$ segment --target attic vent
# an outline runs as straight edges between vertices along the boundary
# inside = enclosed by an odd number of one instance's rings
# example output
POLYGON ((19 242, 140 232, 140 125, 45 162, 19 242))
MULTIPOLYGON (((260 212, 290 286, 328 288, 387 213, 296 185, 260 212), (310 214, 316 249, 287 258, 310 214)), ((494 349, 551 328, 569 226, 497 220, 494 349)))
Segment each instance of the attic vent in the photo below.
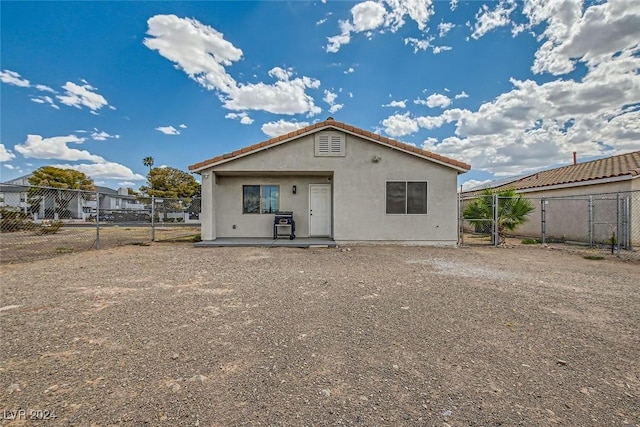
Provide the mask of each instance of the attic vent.
POLYGON ((315 156, 345 156, 345 133, 328 131, 316 134, 315 141, 315 156))

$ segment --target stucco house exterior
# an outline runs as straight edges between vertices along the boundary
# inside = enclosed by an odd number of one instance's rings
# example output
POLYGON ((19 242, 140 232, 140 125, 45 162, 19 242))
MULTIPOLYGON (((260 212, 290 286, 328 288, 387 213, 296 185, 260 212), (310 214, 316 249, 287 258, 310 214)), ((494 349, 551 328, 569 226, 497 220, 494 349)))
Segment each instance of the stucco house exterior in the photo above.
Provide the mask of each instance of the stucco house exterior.
POLYGON ((292 210, 298 237, 327 237, 338 243, 389 242, 421 245, 455 245, 457 241, 457 176, 471 169, 468 164, 438 155, 329 118, 325 121, 189 166, 190 171, 202 175, 202 198, 201 235, 203 242, 224 238, 272 238, 275 212, 292 210))
MULTIPOLYGON (((635 151, 592 161, 578 162, 574 156, 573 164, 537 172, 510 180, 501 180, 481 186, 498 191, 502 189, 513 188, 516 192, 533 201, 536 209, 529 217, 529 221, 518 229, 518 233, 523 235, 540 236, 542 219, 542 202, 545 209, 545 231, 548 236, 572 241, 598 243, 606 241, 614 231, 626 240, 625 246, 640 246, 640 151, 635 151)), ((483 188, 474 188, 462 193, 463 198, 468 199, 479 193, 483 188)))

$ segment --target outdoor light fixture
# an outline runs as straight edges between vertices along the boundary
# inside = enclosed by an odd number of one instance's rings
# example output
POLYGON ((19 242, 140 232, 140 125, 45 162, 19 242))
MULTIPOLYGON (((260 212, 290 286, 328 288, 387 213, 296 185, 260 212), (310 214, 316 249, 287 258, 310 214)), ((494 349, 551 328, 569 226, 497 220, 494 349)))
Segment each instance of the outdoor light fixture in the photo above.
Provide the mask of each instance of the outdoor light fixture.
POLYGON ((293 185, 292 188, 292 193, 295 194, 296 194, 297 190, 297 186, 295 185, 293 185))
POLYGON ((209 174, 205 174, 207 173, 203 174, 203 178, 207 179, 208 177, 209 179, 209 174))

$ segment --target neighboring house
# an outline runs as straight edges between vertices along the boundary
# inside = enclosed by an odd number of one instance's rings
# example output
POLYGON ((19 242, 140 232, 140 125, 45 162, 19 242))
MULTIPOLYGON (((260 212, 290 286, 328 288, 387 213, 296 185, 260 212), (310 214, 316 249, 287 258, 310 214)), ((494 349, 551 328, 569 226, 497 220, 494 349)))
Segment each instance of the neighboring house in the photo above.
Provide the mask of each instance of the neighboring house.
POLYGON ((279 211, 293 211, 297 237, 329 237, 339 243, 354 242, 391 242, 421 244, 455 245, 457 241, 457 176, 471 169, 469 165, 328 118, 324 121, 190 166, 191 171, 202 175, 202 195, 201 236, 204 242, 220 238, 241 237, 264 238, 273 237, 274 214, 279 211))
POLYGON ((29 206, 27 199, 27 187, 5 183, 0 183, 0 207, 4 207, 17 208, 25 212, 26 212, 29 206))
MULTIPOLYGON (((35 193, 41 197, 37 212, 33 212, 39 219, 54 219, 56 215, 56 192, 66 192, 65 214, 63 219, 85 219, 97 212, 96 192, 100 193, 100 209, 105 211, 124 210, 144 210, 148 206, 139 202, 135 196, 129 195, 127 188, 121 188, 117 190, 101 186, 96 186, 96 190, 91 192, 74 190, 42 189, 35 193), (67 214, 69 218, 64 218, 67 214)), ((28 191, 31 186, 27 180, 33 175, 26 175, 0 184, 0 207, 8 207, 19 208, 27 213, 32 210, 28 198, 28 191)))
MULTIPOLYGON (((579 163, 574 160, 574 164, 529 174, 506 183, 501 180, 481 187, 497 190, 512 188, 535 202, 536 210, 530 216, 529 221, 518 229, 518 233, 525 235, 541 235, 541 212, 540 203, 545 197, 546 231, 548 235, 569 240, 584 241, 585 236, 591 236, 592 241, 597 242, 607 241, 613 231, 629 234, 635 241, 640 239, 640 150, 602 159, 579 163), (618 230, 618 219, 629 230, 618 230)), ((480 193, 481 188, 474 188, 462 193, 463 198, 469 198, 480 193)))

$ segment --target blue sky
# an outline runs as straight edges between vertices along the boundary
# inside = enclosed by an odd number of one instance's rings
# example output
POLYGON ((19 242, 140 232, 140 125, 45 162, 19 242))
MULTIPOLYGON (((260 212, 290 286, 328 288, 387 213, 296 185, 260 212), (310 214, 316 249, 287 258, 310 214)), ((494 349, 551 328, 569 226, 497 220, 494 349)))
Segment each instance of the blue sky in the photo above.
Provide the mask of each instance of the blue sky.
POLYGON ((640 0, 589 1, 571 0, 434 1, 430 0, 328 1, 76 2, 1 2, 1 89, 0 181, 24 175, 44 165, 70 167, 83 171, 101 185, 137 187, 145 183, 144 157, 153 156, 156 164, 187 170, 189 165, 331 117, 337 120, 472 164, 472 171, 460 176, 459 182, 468 186, 488 180, 571 163, 573 150, 582 161, 640 149, 640 0))

